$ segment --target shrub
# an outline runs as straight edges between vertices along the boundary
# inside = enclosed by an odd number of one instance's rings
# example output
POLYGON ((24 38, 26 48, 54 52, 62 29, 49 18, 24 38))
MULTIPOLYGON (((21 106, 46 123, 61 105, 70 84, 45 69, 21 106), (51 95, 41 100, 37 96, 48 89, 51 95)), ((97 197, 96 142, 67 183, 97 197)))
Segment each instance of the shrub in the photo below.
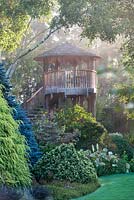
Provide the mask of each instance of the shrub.
POLYGON ((15 97, 13 96, 8 96, 7 99, 8 103, 11 108, 13 108, 13 118, 17 121, 19 121, 19 132, 23 135, 25 136, 27 143, 28 147, 29 145, 29 150, 28 152, 31 164, 34 165, 38 160, 41 156, 41 152, 40 151, 34 135, 34 133, 32 129, 32 125, 26 113, 22 107, 18 104, 15 97))
POLYGON ((134 159, 131 159, 129 163, 130 164, 130 168, 131 172, 134 172, 134 159))
POLYGON ((93 148, 93 153, 92 153, 88 151, 87 150, 87 154, 93 163, 96 169, 98 177, 99 176, 113 174, 122 173, 126 173, 127 169, 126 165, 127 165, 128 162, 126 158, 127 158, 126 154, 123 155, 122 158, 118 158, 120 157, 116 154, 112 154, 114 153, 110 151, 106 148, 99 150, 98 147, 96 151, 94 147, 93 148))
POLYGON ((130 144, 123 136, 118 134, 119 135, 115 134, 111 134, 112 141, 115 145, 115 147, 116 148, 112 149, 114 153, 117 153, 121 158, 123 154, 124 156, 124 152, 127 154, 128 158, 128 160, 131 160, 133 158, 134 152, 134 148, 130 144))
POLYGON ((18 192, 13 188, 2 187, 1 189, 0 187, 0 200, 20 200, 22 197, 21 193, 18 192))
POLYGON ((32 194, 33 199, 38 200, 53 200, 52 196, 49 190, 47 190, 49 189, 45 187, 40 185, 39 187, 39 185, 34 187, 33 187, 31 191, 31 196, 32 194))
POLYGON ((18 129, 18 125, 13 118, 11 114, 11 111, 6 101, 3 96, 1 90, 0 92, 0 184, 3 184, 15 186, 25 186, 30 185, 31 182, 29 169, 26 156, 27 156, 26 152, 27 146, 25 145, 26 143, 24 136, 20 135, 18 129))
POLYGON ((21 188, 15 188, 4 186, 3 185, 0 189, 0 200, 53 200, 53 198, 50 192, 47 188, 43 186, 38 185, 36 186, 28 189, 28 188, 19 189, 21 188))
POLYGON ((34 173, 37 179, 44 179, 48 181, 57 180, 66 180, 71 182, 75 182, 88 183, 92 181, 96 181, 97 177, 94 166, 93 165, 89 159, 88 159, 83 151, 76 151, 76 150, 73 144, 63 144, 59 146, 50 151, 43 155, 42 159, 36 164, 34 169, 34 173))
POLYGON ((79 139, 79 140, 77 143, 77 147, 86 149, 93 144, 100 143, 102 144, 104 140, 107 133, 107 132, 103 125, 102 125, 98 122, 97 122, 95 118, 93 118, 91 113, 86 112, 84 108, 79 106, 80 105, 76 105, 73 107, 69 108, 62 110, 61 110, 55 114, 55 120, 58 124, 59 127, 65 126, 65 132, 72 132, 77 129, 81 132, 79 139))
POLYGON ((4 96, 7 101, 9 106, 13 108, 13 112, 12 113, 13 117, 15 120, 20 122, 19 125, 19 133, 20 133, 26 137, 27 143, 30 148, 29 154, 30 160, 32 165, 35 164, 40 157, 41 153, 40 152, 32 130, 32 126, 29 119, 28 118, 24 110, 17 102, 15 97, 10 94, 12 86, 7 76, 6 75, 6 71, 3 65, 4 64, 0 64, 0 85, 1 83, 4 87, 2 89, 4 96))
POLYGON ((37 120, 34 124, 34 128, 36 135, 37 140, 41 149, 44 153, 51 148, 51 149, 63 143, 69 144, 67 143, 72 143, 76 144, 76 143, 79 139, 80 131, 78 130, 77 129, 72 132, 68 133, 65 133, 65 126, 63 126, 59 128, 57 122, 54 122, 52 118, 51 119, 48 113, 44 113, 41 119, 37 120))

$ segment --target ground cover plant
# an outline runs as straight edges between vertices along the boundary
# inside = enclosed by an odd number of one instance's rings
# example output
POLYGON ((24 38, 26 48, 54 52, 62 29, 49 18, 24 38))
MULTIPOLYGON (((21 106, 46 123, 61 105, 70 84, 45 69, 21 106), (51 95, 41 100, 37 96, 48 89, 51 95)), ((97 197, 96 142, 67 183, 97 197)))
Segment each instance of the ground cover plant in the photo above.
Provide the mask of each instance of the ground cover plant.
POLYGON ((0 185, 2 184, 6 185, 15 186, 29 186, 31 183, 31 176, 29 170, 28 163, 27 148, 26 144, 25 137, 20 134, 19 131, 17 122, 14 120, 11 114, 11 110, 7 103, 7 101, 5 100, 1 90, 0 91, 0 185))
POLYGON ((70 200, 70 199, 79 197, 93 192, 99 187, 100 187, 100 184, 97 182, 93 182, 85 184, 77 183, 72 183, 64 181, 60 182, 60 181, 57 182, 47 183, 47 187, 51 190, 54 198, 54 200, 70 200))

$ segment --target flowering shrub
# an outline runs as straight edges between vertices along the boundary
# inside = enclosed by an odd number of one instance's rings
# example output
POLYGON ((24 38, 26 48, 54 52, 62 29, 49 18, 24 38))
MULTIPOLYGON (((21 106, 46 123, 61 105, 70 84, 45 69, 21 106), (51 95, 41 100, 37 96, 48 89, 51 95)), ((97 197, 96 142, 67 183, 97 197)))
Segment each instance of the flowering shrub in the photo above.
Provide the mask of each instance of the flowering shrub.
POLYGON ((87 157, 83 151, 77 151, 74 146, 73 144, 63 144, 59 146, 58 146, 49 152, 43 155, 42 159, 36 164, 34 169, 34 173, 37 179, 43 179, 47 181, 58 180, 64 180, 72 182, 88 183, 93 181, 97 181, 97 177, 95 169, 89 158, 87 157))
POLYGON ((93 163, 97 171, 98 176, 106 175, 111 174, 122 173, 126 173, 127 169, 127 159, 125 159, 125 154, 123 159, 119 158, 117 154, 113 154, 113 152, 108 150, 107 148, 103 148, 102 150, 99 150, 99 146, 97 144, 95 149, 94 145, 93 144, 92 147, 92 152, 89 152, 88 150, 88 155, 91 160, 93 163))

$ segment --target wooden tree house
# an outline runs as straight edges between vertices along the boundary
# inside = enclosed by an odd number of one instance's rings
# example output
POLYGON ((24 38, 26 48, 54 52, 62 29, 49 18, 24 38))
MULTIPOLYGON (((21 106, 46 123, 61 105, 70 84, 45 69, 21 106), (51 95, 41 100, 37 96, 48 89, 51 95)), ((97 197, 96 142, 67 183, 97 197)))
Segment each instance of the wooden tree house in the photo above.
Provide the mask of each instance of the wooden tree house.
POLYGON ((67 101, 71 102, 73 105, 77 103, 82 106, 87 105, 87 111, 92 112, 94 116, 95 114, 96 88, 96 60, 101 58, 100 57, 90 52, 81 49, 71 44, 67 43, 62 43, 64 44, 59 45, 52 49, 43 53, 34 59, 42 64, 43 64, 44 71, 43 78, 43 84, 41 88, 29 99, 24 103, 24 107, 28 110, 33 110, 36 106, 41 105, 49 111, 64 105, 67 101))

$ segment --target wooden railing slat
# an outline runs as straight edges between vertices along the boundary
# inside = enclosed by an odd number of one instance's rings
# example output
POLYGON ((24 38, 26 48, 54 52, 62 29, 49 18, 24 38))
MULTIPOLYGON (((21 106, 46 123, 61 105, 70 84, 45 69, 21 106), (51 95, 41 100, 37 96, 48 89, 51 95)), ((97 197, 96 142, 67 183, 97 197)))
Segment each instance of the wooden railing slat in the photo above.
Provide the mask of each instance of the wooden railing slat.
POLYGON ((47 72, 45 75, 45 81, 44 83, 46 88, 56 87, 59 88, 90 88, 88 87, 95 88, 96 86, 96 72, 93 70, 78 70, 76 71, 57 71, 47 72))

